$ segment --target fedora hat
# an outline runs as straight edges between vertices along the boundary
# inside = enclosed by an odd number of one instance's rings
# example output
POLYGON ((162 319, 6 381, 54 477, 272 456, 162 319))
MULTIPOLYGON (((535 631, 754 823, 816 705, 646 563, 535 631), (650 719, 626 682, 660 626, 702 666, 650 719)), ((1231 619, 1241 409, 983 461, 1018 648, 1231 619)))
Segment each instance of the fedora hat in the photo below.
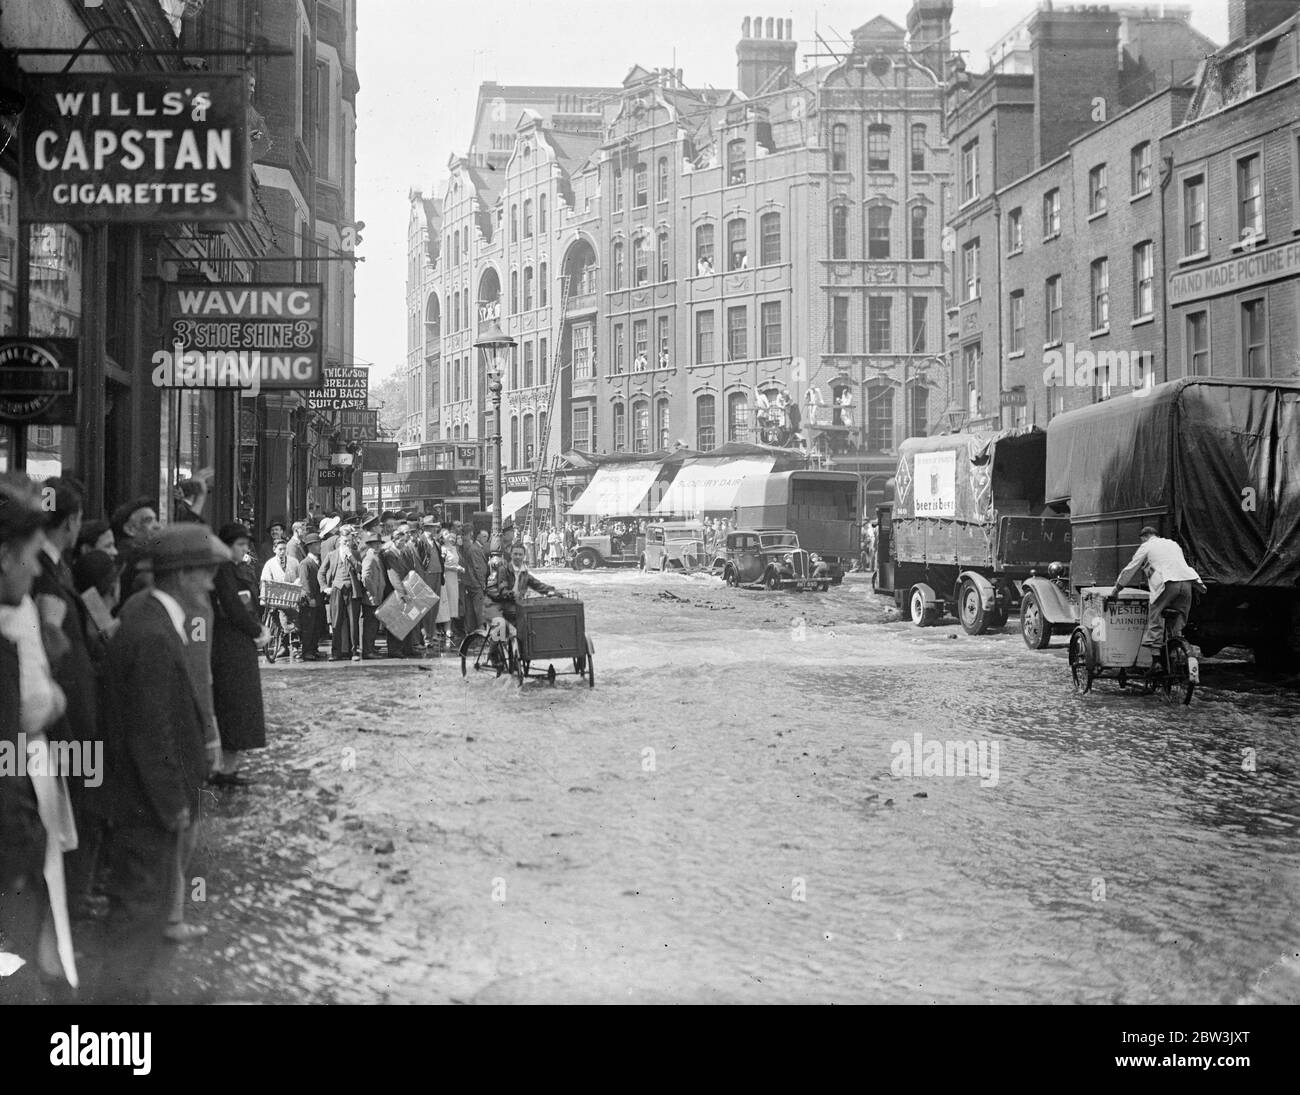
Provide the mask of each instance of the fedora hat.
POLYGON ((320 523, 320 535, 327 538, 341 523, 340 517, 327 517, 320 523))

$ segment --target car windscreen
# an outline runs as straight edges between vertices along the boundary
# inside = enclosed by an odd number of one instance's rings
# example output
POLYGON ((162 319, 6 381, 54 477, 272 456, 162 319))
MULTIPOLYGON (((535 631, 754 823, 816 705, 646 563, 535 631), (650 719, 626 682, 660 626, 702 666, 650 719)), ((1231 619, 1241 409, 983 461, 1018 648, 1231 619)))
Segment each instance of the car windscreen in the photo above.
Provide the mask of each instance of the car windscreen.
POLYGON ((761 538, 761 544, 763 548, 793 548, 799 546, 796 534, 786 534, 784 535, 766 535, 761 538))

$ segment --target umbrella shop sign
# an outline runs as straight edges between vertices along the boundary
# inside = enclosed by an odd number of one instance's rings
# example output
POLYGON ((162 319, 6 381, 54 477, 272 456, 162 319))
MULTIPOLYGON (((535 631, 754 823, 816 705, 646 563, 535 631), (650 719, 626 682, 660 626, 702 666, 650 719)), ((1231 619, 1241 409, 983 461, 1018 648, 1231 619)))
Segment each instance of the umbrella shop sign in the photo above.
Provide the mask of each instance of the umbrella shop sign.
POLYGON ((170 285, 167 291, 166 312, 171 349, 153 354, 153 382, 157 387, 237 388, 250 397, 262 389, 304 389, 318 387, 322 380, 323 308, 320 284, 203 283, 170 285))
POLYGON ((369 405, 369 373, 367 368, 347 367, 328 367, 324 369, 323 383, 308 395, 308 407, 317 410, 365 410, 369 405))
POLYGON ((75 403, 74 384, 78 339, 37 339, 3 338, 0 342, 0 422, 39 425, 72 425, 75 421, 75 403))
POLYGON ((28 101, 23 120, 21 218, 39 222, 246 222, 249 205, 249 164, 247 128, 247 78, 241 74, 45 74, 27 76, 28 101))

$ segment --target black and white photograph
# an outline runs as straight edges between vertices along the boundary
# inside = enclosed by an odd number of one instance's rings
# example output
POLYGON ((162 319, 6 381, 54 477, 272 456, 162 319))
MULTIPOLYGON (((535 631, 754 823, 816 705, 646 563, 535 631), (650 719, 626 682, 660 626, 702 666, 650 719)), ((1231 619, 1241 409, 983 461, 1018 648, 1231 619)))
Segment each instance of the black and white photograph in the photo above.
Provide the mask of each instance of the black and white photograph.
MULTIPOLYGON (((1300 999, 1300 0, 1062 3, 1057 0, 808 0, 786 5, 588 0, 460 6, 436 0, 4 0, 0 5, 0 1002, 77 1017, 47 1050, 50 1066, 141 1065, 139 1047, 96 1034, 97 1005, 1084 1005, 1115 1027, 1093 1047, 1110 1070, 1249 1071, 1255 1015, 1300 999), (1143 1022, 1141 1007, 1234 1009, 1231 1024, 1143 1022)), ((158 1011, 110 1013, 144 1027, 158 1011)))

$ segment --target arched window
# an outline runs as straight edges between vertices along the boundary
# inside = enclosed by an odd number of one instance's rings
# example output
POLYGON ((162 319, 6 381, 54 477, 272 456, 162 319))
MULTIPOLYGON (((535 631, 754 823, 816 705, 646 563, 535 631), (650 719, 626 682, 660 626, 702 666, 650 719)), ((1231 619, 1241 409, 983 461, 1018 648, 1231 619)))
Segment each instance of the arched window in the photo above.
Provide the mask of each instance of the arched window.
POLYGON ((613 408, 613 451, 617 452, 626 451, 626 409, 622 403, 616 403, 613 408))
POLYGON ((872 171, 888 171, 890 167, 890 139, 891 131, 889 125, 877 124, 868 126, 867 141, 867 170, 872 171))
POLYGON ((926 236, 927 212, 925 206, 917 205, 912 208, 910 220, 911 232, 911 259, 924 259, 926 250, 926 236))
POLYGON ((633 274, 633 287, 640 287, 648 282, 648 259, 645 244, 645 239, 643 235, 638 235, 633 239, 632 248, 633 274))
POLYGON ((894 427, 893 388, 886 385, 873 385, 867 388, 867 431, 866 442, 868 450, 877 452, 892 449, 894 442, 894 427))
POLYGON ((912 125, 910 136, 910 170, 916 172, 925 171, 927 139, 926 125, 917 123, 912 125))
POLYGON ((532 199, 525 199, 523 203, 523 238, 527 239, 532 237, 533 233, 533 212, 532 199))
POLYGON ((657 449, 661 451, 669 449, 670 444, 671 423, 670 418, 670 405, 668 399, 659 399, 656 405, 656 429, 657 449))
POLYGON ((460 263, 461 245, 461 237, 459 232, 453 232, 453 261, 456 265, 460 263))
POLYGON ((658 159, 657 170, 656 199, 658 203, 668 202, 669 177, 668 170, 668 160, 665 156, 658 159))
POLYGON ((539 305, 545 307, 548 303, 548 266, 546 262, 541 262, 539 266, 538 282, 539 288, 539 305))
POLYGON ((534 271, 532 266, 525 266, 523 274, 523 307, 524 311, 531 311, 533 307, 534 271))
POLYGON ((523 466, 531 468, 534 458, 534 420, 532 414, 524 414, 522 421, 523 466))
POLYGON ((727 270, 732 271, 749 267, 747 245, 747 224, 743 218, 733 218, 727 225, 728 259, 727 270))
POLYGON ((643 399, 633 403, 633 451, 637 453, 649 453, 650 449, 650 412, 649 403, 643 399))
POLYGON ((781 263, 781 223, 780 214, 776 212, 763 213, 760 219, 760 265, 769 265, 781 263))
POLYGON ((634 169, 634 208, 641 208, 647 205, 648 199, 648 172, 647 165, 643 163, 637 163, 634 169))
POLYGON ((696 414, 697 428, 696 449, 702 453, 716 448, 716 424, 715 420, 716 402, 714 395, 700 395, 696 401, 696 414))
POLYGON ((516 345, 510 347, 510 389, 518 389, 520 386, 520 381, 519 366, 520 362, 519 347, 516 345))
POLYGON ((875 205, 868 209, 868 259, 890 259, 891 247, 890 230, 891 210, 887 205, 875 205))
POLYGON ((510 467, 519 467, 519 440, 520 436, 519 427, 519 421, 518 417, 512 415, 510 421, 510 467))
POLYGON ((729 442, 749 442, 749 413, 748 394, 742 391, 729 394, 727 401, 727 438, 729 442))
POLYGON ((662 283, 670 280, 669 238, 667 230, 660 230, 657 236, 657 257, 658 281, 662 283))
POLYGON ((542 337, 539 342, 538 357, 538 383, 542 385, 546 385, 548 378, 548 367, 549 363, 548 352, 548 340, 542 337))
POLYGON ((460 328, 460 297, 457 291, 452 294, 452 330, 457 332, 460 328))
POLYGON ((518 206, 512 203, 510 211, 510 241, 515 242, 518 238, 518 206))
POLYGON ((848 216, 849 212, 847 204, 836 204, 831 211, 831 250, 833 259, 848 259, 848 216))
POLYGON ((832 126, 831 137, 831 167, 833 171, 848 171, 848 152, 847 148, 848 134, 848 128, 846 124, 838 123, 832 126))
POLYGON ((548 440, 547 430, 547 416, 545 412, 539 412, 537 418, 537 435, 536 442, 539 453, 548 440))
POLYGON ((544 193, 538 197, 538 230, 540 235, 545 235, 548 230, 547 222, 548 214, 548 196, 544 193))
POLYGON ((713 274, 714 270, 714 224, 707 223, 698 226, 696 230, 696 251, 697 275, 713 274))
POLYGON ((746 164, 745 160, 746 142, 742 137, 728 142, 726 147, 727 155, 727 180, 729 186, 746 182, 746 164))
POLYGON ((519 278, 517 270, 512 270, 510 276, 510 314, 516 314, 518 311, 518 298, 519 278))
POLYGON ((624 244, 616 241, 613 245, 613 290, 621 290, 624 286, 624 244))
POLYGON ((527 388, 534 386, 534 358, 535 348, 532 340, 523 344, 523 366, 522 387, 527 388))

